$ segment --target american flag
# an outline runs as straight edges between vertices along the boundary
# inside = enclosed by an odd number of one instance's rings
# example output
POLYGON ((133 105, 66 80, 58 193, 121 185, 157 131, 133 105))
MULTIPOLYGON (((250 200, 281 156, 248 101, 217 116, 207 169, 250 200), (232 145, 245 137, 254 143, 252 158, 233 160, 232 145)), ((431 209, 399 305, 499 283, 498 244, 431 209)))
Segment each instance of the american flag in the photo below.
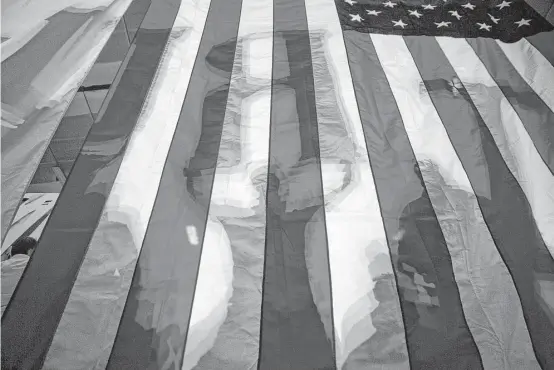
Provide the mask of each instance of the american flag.
POLYGON ((531 36, 539 32, 550 31, 554 29, 552 25, 523 0, 444 0, 432 1, 416 0, 400 1, 364 0, 360 1, 352 0, 337 0, 337 6, 341 23, 344 29, 371 33, 409 35, 444 36, 464 38, 474 38, 478 37, 499 39, 505 42, 515 42, 524 37, 531 36))
POLYGON ((120 77, 88 135, 21 280, 2 318, 2 369, 193 369, 198 370, 427 369, 554 369, 554 33, 552 24, 524 0, 152 0, 120 77))

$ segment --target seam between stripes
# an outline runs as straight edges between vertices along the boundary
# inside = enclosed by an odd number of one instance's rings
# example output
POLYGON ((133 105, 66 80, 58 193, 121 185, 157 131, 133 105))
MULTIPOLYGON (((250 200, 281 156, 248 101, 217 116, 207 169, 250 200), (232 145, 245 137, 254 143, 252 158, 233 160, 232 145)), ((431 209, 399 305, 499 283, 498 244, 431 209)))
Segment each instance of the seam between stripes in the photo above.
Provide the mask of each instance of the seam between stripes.
MULTIPOLYGON (((337 20, 341 29, 341 34, 347 61, 347 67, 350 74, 350 80, 352 84, 357 108, 358 115, 360 116, 360 124, 364 135, 364 139, 368 161, 372 177, 376 190, 376 197, 379 207, 379 211, 383 225, 383 228, 387 242, 387 247, 389 251, 389 258, 391 262, 392 271, 395 279, 395 284, 397 295, 397 301, 401 313, 404 332, 404 336, 408 359, 409 367, 413 368, 412 359, 410 355, 409 341, 407 339, 408 335, 406 327, 404 311, 403 306, 400 302, 401 294, 398 281, 398 276, 395 262, 390 249, 390 240, 385 224, 385 220, 383 214, 383 209, 380 198, 377 193, 377 185, 373 168, 367 140, 367 135, 361 116, 359 105, 358 94, 354 85, 350 59, 348 55, 348 50, 343 29, 339 18, 337 20)), ((392 90, 390 84, 383 71, 385 77, 385 81, 391 92, 392 90)), ((396 99, 393 99, 397 111, 399 111, 398 105, 396 99)), ((377 53, 375 53, 377 60, 381 66, 381 62, 377 53)), ((366 34, 371 44, 372 43, 370 34, 366 34)), ((412 147, 410 145, 410 149, 415 158, 412 147)), ((337 19, 338 17, 338 8, 337 10, 337 19)), ((335 10, 336 8, 336 1, 335 3, 335 10)))
MULTIPOLYGON (((206 216, 204 222, 204 231, 202 237, 197 270, 192 295, 192 300, 190 308, 190 313, 185 328, 184 337, 184 341, 181 352, 178 357, 179 365, 178 369, 182 369, 185 354, 188 335, 194 304, 194 297, 195 297, 198 280, 200 273, 200 268, 203 252, 205 237, 208 225, 209 214, 211 205, 211 201, 216 174, 219 153, 221 146, 221 142, 223 138, 223 130, 222 133, 215 157, 214 173, 213 174, 211 183, 206 212, 206 216)), ((225 111, 222 118, 221 126, 223 127, 228 106, 231 83, 233 75, 233 68, 231 68, 231 72, 229 74, 229 86, 225 103, 225 111)), ((240 5, 237 21, 237 34, 237 39, 239 30, 243 7, 243 0, 240 0, 240 5)), ((206 17, 206 21, 207 23, 209 13, 212 11, 212 4, 218 0, 210 0, 210 8, 206 17)), ((235 44, 235 49, 233 55, 233 61, 232 65, 234 65, 234 60, 236 56, 236 52, 238 45, 238 38, 235 44)), ((195 67, 197 62, 199 53, 198 52, 195 61, 195 67)), ((180 121, 181 115, 186 112, 181 111, 179 118, 180 121)), ((183 99, 183 108, 187 98, 183 99)), ((205 25, 203 32, 202 39, 204 35, 204 31, 207 27, 205 25)), ((198 46, 200 51, 201 42, 198 46)), ((175 136, 177 129, 176 129, 173 136, 175 136)), ((192 80, 192 74, 194 71, 190 75, 192 80)), ((187 96, 189 91, 187 88, 187 96)))
MULTIPOLYGON (((43 367, 46 360, 55 336, 62 318, 65 311, 65 308, 70 297, 76 281, 79 274, 80 269, 88 252, 92 238, 92 234, 90 239, 84 251, 83 258, 81 259, 77 269, 77 273, 75 275, 72 279, 71 287, 66 299, 65 300, 64 309, 59 312, 60 313, 55 315, 58 316, 57 321, 55 328, 49 336, 50 338, 47 339, 48 343, 45 347, 45 349, 39 356, 39 368, 43 367)), ((93 67, 96 63, 102 51, 111 38, 117 26, 117 22, 116 25, 110 34, 104 46, 97 56, 91 64, 87 72, 81 80, 79 84, 81 86, 88 74, 93 67)), ((26 274, 31 264, 32 255, 25 267, 25 268, 16 286, 12 295, 12 298, 14 297, 19 289, 23 276, 26 274)), ((87 142, 88 137, 93 127, 94 123, 88 130, 87 135, 72 166, 71 171, 72 171, 76 164, 78 159, 81 154, 82 148, 87 142)), ((60 122, 62 121, 70 107, 78 92, 77 91, 67 106, 62 115, 60 122)), ((21 199, 22 199, 30 185, 30 182, 38 169, 38 165, 31 177, 27 181, 27 185, 24 192, 22 194, 21 199)), ((6 313, 12 304, 12 300, 11 298, 6 307, 2 316, 2 320, 3 322, 6 313)), ((53 215, 55 210, 59 205, 59 197, 49 214, 49 216, 53 215)), ((52 217, 48 217, 45 224, 44 230, 46 230, 50 222, 51 224, 52 217)), ((58 122, 58 126, 53 130, 49 140, 48 139, 49 144, 57 130, 59 126, 58 122)), ((122 148, 123 155, 124 157, 128 144, 128 139, 122 148)), ((60 198, 62 193, 65 189, 67 185, 68 181, 66 180, 63 185, 60 191, 60 198)), ((131 1, 118 22, 122 20, 126 12, 134 0, 131 1)), ((96 221, 94 229, 98 227, 101 217, 98 217, 98 220, 96 221)), ((37 247, 44 234, 44 231, 43 231, 37 242, 37 247)), ((10 226, 13 221, 16 215, 15 211, 10 221, 10 226)), ((100 212, 100 216, 101 215, 105 206, 105 202, 100 212)), ((47 146, 42 155, 48 150, 49 146, 47 146)), ((134 127, 131 131, 131 135, 134 130, 134 127)), ((20 199, 18 207, 20 206, 21 202, 20 199)), ((89 112, 91 115, 90 106, 89 108, 89 112)), ((131 49, 131 45, 128 51, 131 49)), ((7 236, 7 231, 5 236, 3 237, 7 236)), ((138 123, 138 116, 137 121, 138 123)), ((146 12, 145 15, 146 18, 146 12)), ((87 103, 88 106, 88 100, 87 103)), ((135 125, 136 128, 136 122, 135 125)), ((111 187, 110 190, 111 193, 111 187)))
POLYGON ((311 43, 309 23, 307 19, 307 15, 306 0, 304 0, 304 6, 307 29, 307 33, 311 70, 311 74, 310 78, 312 83, 313 90, 315 117, 315 126, 317 145, 317 156, 319 168, 319 175, 322 204, 322 210, 326 246, 327 268, 327 272, 329 279, 330 306, 331 324, 331 341, 333 353, 332 354, 335 369, 337 368, 336 345, 333 298, 332 280, 328 233, 327 228, 325 195, 324 191, 320 144, 319 127, 319 121, 317 115, 317 106, 316 99, 317 101, 315 82, 313 63, 312 47, 311 43))
MULTIPOLYGON (((511 269, 506 262, 503 254, 498 249, 497 243, 490 228, 489 224, 484 216, 481 204, 470 179, 464 164, 459 155, 447 129, 445 127, 445 132, 457 158, 461 165, 464 171, 468 177, 469 183, 473 193, 476 197, 477 205, 479 210, 483 216, 483 220, 486 226, 492 241, 507 270, 510 275, 513 284, 518 296, 522 309, 522 313, 524 317, 526 316, 523 302, 521 302, 521 296, 519 292, 518 286, 515 282, 511 269)), ((478 121, 477 123, 478 131, 485 130, 492 136, 488 127, 484 122, 472 99, 470 99, 469 102, 473 111, 476 115, 478 121)), ((542 367, 541 361, 539 359, 534 341, 531 337, 527 322, 525 319, 526 328, 529 333, 531 345, 535 353, 535 357, 540 366, 542 367)), ((500 154, 500 158, 505 165, 510 175, 515 178, 506 164, 503 157, 500 154)), ((527 204, 530 203, 516 180, 518 187, 525 199, 527 204)), ((434 100, 430 98, 434 108, 442 122, 442 120, 435 104, 434 100)), ((424 81, 418 66, 414 58, 414 63, 420 74, 422 81, 424 81)), ((452 66, 450 66, 458 79, 460 78, 452 66)), ((406 47, 412 56, 413 59, 414 57, 409 47, 406 47)), ((536 224, 531 215, 531 220, 535 226, 536 224)), ((477 52, 474 53, 481 59, 480 58, 477 52)), ((442 51, 439 44, 439 49, 442 51)), ((483 62, 484 67, 486 68, 486 66, 483 62)), ((468 43, 470 42, 466 39, 465 39, 468 43)), ((465 91, 465 84, 464 89, 465 91)), ((482 364, 482 357, 481 362, 482 364)))
MULTIPOLYGON (((499 255, 503 262, 511 278, 513 286, 517 293, 522 310, 521 312, 524 318, 526 329, 529 334, 530 342, 539 366, 543 367, 543 365, 539 359, 537 349, 530 330, 528 326, 527 319, 531 320, 533 318, 528 318, 527 311, 521 297, 519 284, 516 285, 512 270, 506 261, 503 253, 501 253, 496 242, 488 222, 484 216, 484 213, 478 197, 476 195, 477 205, 480 211, 483 216, 483 220, 499 255)), ((477 124, 479 131, 486 130, 492 138, 492 134, 480 114, 471 98, 469 102, 478 120, 477 124)), ((526 196, 514 175, 506 164, 504 159, 500 153, 500 158, 506 166, 508 172, 514 179, 525 200, 527 205, 529 205, 529 201, 526 196)), ((466 40, 486 69, 488 70, 485 63, 481 59, 478 53, 473 48, 467 39, 466 40)), ((455 148, 454 151, 467 175, 467 172, 463 163, 459 158, 458 154, 455 148)), ((530 213, 532 223, 536 228, 536 223, 531 212, 530 213)), ((474 194, 476 194, 470 179, 469 183, 474 194)), ((448 131, 445 129, 447 135, 453 147, 448 131)), ((459 79, 458 74, 454 71, 455 75, 459 79)), ((538 237, 542 240, 542 235, 538 237)), ((499 86, 500 91, 504 94, 499 86)))
MULTIPOLYGON (((117 329, 106 364, 106 369, 110 369, 110 363, 112 358, 113 350, 116 341, 123 324, 123 318, 128 308, 128 304, 130 296, 133 290, 133 282, 138 269, 140 268, 140 258, 144 250, 144 244, 146 241, 146 237, 151 224, 151 218, 145 231, 141 249, 137 258, 127 295, 117 329)), ((158 63, 158 67, 152 79, 148 94, 146 95, 141 108, 141 114, 145 108, 145 103, 146 99, 152 88, 153 90, 154 81, 159 75, 162 58, 165 57, 169 46, 169 42, 176 18, 180 9, 180 5, 177 10, 172 24, 167 37, 166 45, 158 63)), ((167 165, 170 150, 177 131, 178 122, 172 137, 164 165, 162 170, 157 192, 152 209, 152 213, 154 210, 155 204, 159 194, 162 177, 167 165)), ((147 12, 141 23, 141 25, 136 32, 133 40, 136 40, 141 29, 142 23, 149 13, 147 12)), ((200 41, 194 64, 196 67, 201 42, 200 41)), ((206 28, 206 24, 203 28, 202 32, 201 41, 205 30, 206 28)), ((194 66, 191 72, 191 78, 194 71, 194 66)), ((182 106, 183 106, 186 99, 185 95, 182 106)), ((213 4, 210 0, 210 11, 211 9, 211 4, 213 4)), ((184 0, 180 0, 182 5, 184 0)), ((189 91, 187 87, 187 96, 189 91)), ((151 5, 147 8, 150 9, 151 5)), ((189 87, 190 85, 190 79, 189 81, 189 87)), ((181 113, 178 119, 181 117, 181 113)))
MULTIPOLYGON (((472 339, 476 349, 479 354, 479 361, 483 370, 484 368, 483 360, 473 333, 470 328, 467 321, 466 315, 463 308, 463 304, 461 304, 461 310, 463 320, 465 324, 468 329, 468 332, 472 339)), ((419 76, 424 84, 425 86, 425 81, 414 56, 406 41, 406 37, 402 36, 402 40, 411 56, 415 67, 418 72, 419 76)), ((445 131, 451 146, 454 150, 456 157, 461 164, 467 177, 467 172, 460 158, 450 137, 445 127, 445 131)), ((433 107, 442 124, 442 119, 436 106, 434 101, 431 97, 426 86, 425 87, 425 91, 430 100, 433 107)), ((458 285, 455 283, 454 285, 459 298, 461 303, 461 298, 458 285)), ((452 265, 452 258, 449 251, 448 246, 446 249, 450 258, 450 265, 452 265)), ((431 206, 434 216, 438 220, 434 206, 431 206)), ((439 222, 439 227, 444 240, 446 240, 442 229, 439 222)), ((469 181, 473 193, 476 194, 470 181, 469 181)), ((453 270, 454 281, 456 282, 455 275, 453 270)), ((429 191, 426 189, 427 193, 429 191)), ((425 181, 422 182, 425 184, 425 181)))
MULTIPOLYGON (((16 295, 16 291, 17 292, 20 285, 20 283, 23 277, 26 273, 30 264, 30 262, 33 257, 33 255, 31 255, 29 261, 26 265, 21 277, 18 281, 14 290, 12 297, 16 295)), ((22 194, 21 199, 23 199, 23 198, 27 192, 28 188, 32 185, 30 183, 38 170, 39 166, 37 166, 37 167, 30 177, 27 181, 27 187, 26 185, 25 190, 22 194)), ((41 158, 43 157, 46 152, 50 150, 50 143, 52 140, 59 126, 59 123, 57 128, 56 126, 56 129, 54 129, 46 147, 46 148, 41 156, 41 158)), ((72 170, 81 152, 82 148, 87 141, 86 141, 88 137, 88 133, 92 130, 92 126, 91 124, 91 128, 88 130, 87 135, 83 144, 76 157, 71 169, 72 170)), ((14 212, 9 224, 11 228, 11 226, 16 215, 17 211, 17 210, 21 205, 22 201, 20 200, 16 209, 16 212, 14 212)), ((66 117, 65 116, 73 100, 76 96, 78 92, 74 95, 74 96, 70 103, 64 111, 62 118, 60 121, 61 124, 61 120, 66 117)), ((3 315, 2 314, 2 318, 3 320, 5 314, 8 310, 11 305, 12 301, 12 299, 10 299, 7 304, 3 315)), ((59 197, 49 213, 50 215, 54 213, 54 211, 58 205, 58 203, 59 197)), ((44 230, 45 230, 46 230, 49 223, 50 223, 51 217, 48 217, 45 224, 44 230)), ((67 182, 67 179, 62 186, 62 188, 59 193, 61 197, 61 195, 66 186, 67 182)), ((45 232, 43 231, 39 237, 37 241, 37 247, 45 232)), ((56 164, 60 164, 52 152, 52 156, 54 157, 56 164)), ((76 280, 76 277, 73 281, 73 282, 71 290, 73 289, 74 284, 76 280)), ((48 350, 46 351, 46 355, 49 351, 49 350, 52 340, 50 343, 48 350)), ((60 316, 60 322, 62 315, 63 317, 63 312, 65 312, 65 308, 64 310, 60 316)), ((54 331, 54 335, 55 333, 59 324, 59 321, 57 327, 56 325, 56 330, 54 331)), ((86 96, 85 99, 88 107, 88 101, 86 101, 86 96)), ((89 109, 89 113, 91 113, 90 110, 90 106, 89 109)), ((7 234, 3 237, 7 236, 7 234)), ((86 252, 85 250, 85 254, 86 256, 86 252)), ((92 119, 92 114, 91 117, 92 119)), ((79 268, 80 270, 80 265, 79 268)), ((69 301, 69 296, 68 299, 69 301)), ((53 336, 52 339, 53 341, 53 336)), ((41 366, 43 365, 42 363, 41 366)))
MULTIPOLYGON (((104 113, 103 111, 102 116, 107 109, 107 108, 111 99, 109 95, 109 90, 108 93, 106 97, 102 103, 99 111, 96 118, 97 120, 101 120, 97 117, 101 117, 100 114, 105 105, 104 113), (109 100, 105 100, 108 99, 109 97, 109 100)), ((121 81, 121 77, 122 77, 124 72, 123 70, 119 76, 118 75, 119 73, 115 76, 111 86, 113 89, 117 89, 119 85, 119 81, 121 81), (116 86, 115 81, 119 79, 119 80, 116 86)), ((100 215, 101 215, 92 235, 91 240, 90 242, 89 240, 89 247, 88 245, 87 250, 85 253, 85 257, 82 262, 81 265, 82 267, 82 264, 86 258, 86 254, 87 254, 95 232, 99 225, 100 225, 101 217, 104 211, 105 205, 104 206, 100 215)), ((123 69, 127 67, 129 62, 132 57, 132 55, 127 58, 126 56, 125 60, 121 63, 125 63, 124 67, 122 64, 123 69)), ((136 47, 137 46, 133 47, 134 43, 131 43, 129 50, 133 55, 136 51, 136 47)), ((140 117, 140 113, 138 117, 137 115, 137 123, 135 124, 135 128, 133 128, 129 137, 129 141, 130 141, 133 133, 140 117)), ((112 188, 108 194, 106 198, 105 204, 106 204, 109 198, 109 194, 111 193, 112 188)), ((134 40, 135 40, 137 35, 138 35, 140 29, 139 25, 139 29, 136 31, 134 40)), ((125 301, 126 303, 130 289, 126 294, 125 301)), ((110 348, 113 348, 113 345, 115 341, 115 335, 114 337, 114 342, 110 344, 110 348)), ((76 278, 74 282, 74 283, 77 281, 79 274, 77 274, 76 278)), ((55 336, 51 340, 50 347, 52 344, 55 336)), ((60 323, 63 316, 63 312, 60 318, 60 323)), ((115 178, 114 179, 114 183, 117 178, 117 173, 115 178)), ((145 100, 147 99, 148 95, 145 95, 145 100)), ((71 292, 70 295, 68 299, 68 303, 71 296, 71 292)), ((75 165, 76 161, 75 160, 72 170, 75 165)), ((143 19, 145 18, 147 13, 146 13, 143 19)), ((138 257, 137 259, 137 265, 138 263, 138 257)), ((152 85, 154 80, 153 78, 152 83, 152 85)), ((47 356, 46 358, 45 356, 45 362, 46 360, 47 356)), ((118 173, 120 168, 119 166, 118 173)), ((160 62, 161 64, 161 60, 160 58, 160 62)), ((117 336, 117 332, 116 330, 116 334, 117 336)), ((108 359, 109 361, 109 357, 108 355, 108 359)), ((150 7, 149 5, 148 10, 150 7)), ((142 26, 142 21, 141 24, 142 26)), ((169 37, 168 40, 169 42, 169 37)), ((115 90, 114 93, 115 95, 115 90)), ((112 96, 113 98, 113 93, 112 96)), ((86 100, 86 95, 85 98, 86 100)), ((88 105, 88 100, 87 103, 88 105)), ((94 122, 93 125, 94 127, 94 122)), ((65 182, 64 185, 65 187, 65 182)), ((135 267, 136 269, 136 264, 135 267)), ((65 313, 65 308, 64 311, 65 313)), ((111 354, 111 349, 110 352, 111 354)))
MULTIPOLYGON (((264 262, 262 284, 262 293, 260 323, 259 347, 258 362, 257 369, 262 370, 261 367, 263 322, 264 292, 265 288, 267 259, 266 259, 268 240, 268 230, 270 226, 268 220, 267 211, 269 207, 269 188, 271 169, 271 155, 273 124, 273 107, 275 59, 275 2, 273 2, 273 11, 272 66, 272 74, 270 92, 270 127, 268 151, 269 154, 268 169, 266 181, 266 231, 264 253, 264 262)), ((319 164, 319 175, 321 187, 322 199, 323 222, 325 226, 325 235, 327 263, 328 268, 327 272, 329 279, 331 331, 331 340, 333 364, 336 370, 336 357, 335 332, 332 287, 332 278, 330 272, 330 264, 325 209, 325 203, 323 191, 323 187, 319 141, 319 130, 317 118, 317 107, 314 106, 316 113, 316 120, 315 127, 317 143, 317 151, 320 160, 315 162, 319 164)), ((311 79, 313 90, 314 102, 315 104, 315 85, 313 71, 313 63, 311 49, 311 44, 307 14, 305 13, 305 21, 307 28, 306 32, 308 40, 309 55, 311 67, 311 79)), ((304 4, 303 8, 306 13, 306 1, 302 0, 304 4)), ((287 239, 290 239, 287 234, 287 239)), ((313 138, 311 140, 313 144, 313 138)))
MULTIPOLYGON (((398 281, 398 274, 395 261, 394 261, 392 253, 390 249, 390 241, 391 239, 388 233, 385 223, 385 219, 383 215, 383 209, 381 200, 377 193, 377 184, 368 147, 366 131, 362 121, 361 127, 364 133, 364 140, 366 144, 366 150, 367 152, 369 165, 371 169, 372 178, 376 189, 377 199, 380 208, 381 218, 383 223, 383 227, 387 241, 387 246, 389 249, 389 254, 394 277, 395 275, 396 288, 398 296, 399 307, 402 315, 402 319, 405 336, 405 342, 407 351, 408 361, 410 369, 414 369, 414 365, 412 361, 410 347, 408 337, 408 332, 406 328, 405 315, 403 306, 400 302, 401 293, 398 281)), ((392 88, 384 70, 383 71, 384 79, 392 96, 392 88)), ((375 56, 381 68, 382 68, 382 63, 377 52, 376 51, 375 56)), ((400 112, 397 101, 393 98, 394 103, 397 111, 400 112)), ((367 34, 369 41, 372 45, 375 48, 371 38, 371 34, 367 34)), ((416 158, 415 154, 411 145, 410 146, 410 150, 414 159, 416 158)), ((358 103, 358 96, 354 89, 357 105, 358 103)), ((403 120, 399 113, 400 121, 404 128, 403 120)), ((415 166, 419 169, 419 165, 416 160, 415 166)), ((348 67, 351 72, 350 61, 349 59, 348 67)), ((358 105, 358 114, 361 116, 358 105)), ((351 75, 351 79, 353 82, 352 73, 351 75)), ((343 33, 343 40, 344 38, 344 30, 343 33)), ((345 50, 346 48, 346 42, 345 44, 345 50)))
MULTIPOLYGON (((122 160, 126 153, 129 143, 138 123, 139 120, 146 107, 146 102, 153 88, 155 79, 158 77, 161 64, 168 47, 169 41, 173 24, 167 35, 166 43, 164 49, 157 62, 156 70, 152 78, 149 82, 149 88, 147 91, 141 104, 141 109, 136 117, 134 126, 126 137, 121 156, 119 160, 119 164, 117 170, 119 172, 122 160)), ((64 306, 64 310, 60 313, 56 329, 49 340, 48 349, 42 357, 40 367, 42 368, 46 360, 55 336, 64 313, 68 301, 69 303, 70 296, 79 275, 79 272, 83 264, 91 244, 92 238, 94 236, 94 232, 93 232, 89 241, 88 242, 76 273, 72 280, 71 289, 64 306)), ((115 180, 117 177, 117 172, 116 174, 111 182, 110 189, 100 212, 100 216, 95 223, 94 230, 97 229, 101 221, 102 217, 108 198, 112 191, 115 180)), ((140 26, 135 35, 135 40, 137 38, 144 20, 148 14, 149 6, 140 26)), ((136 47, 132 50, 132 43, 128 49, 134 54, 136 51, 136 47)), ((172 23, 174 23, 178 12, 178 8, 172 20, 172 23)), ((126 65, 121 67, 127 68, 130 60, 134 55, 131 55, 126 65)), ((77 162, 77 158, 81 155, 81 150, 72 167, 72 171, 77 162)), ((115 90, 120 86, 119 85, 111 85, 114 89, 114 96, 115 94, 115 90)), ((89 134, 93 130, 94 122, 89 130, 89 134)), ((63 191, 68 181, 66 181, 61 191, 63 191)), ((125 71, 121 72, 120 81, 125 71)), ((88 138, 88 134, 83 145, 84 146, 88 138)), ((110 101, 108 101, 106 107, 109 105, 110 101)), ((123 20, 123 14, 121 18, 123 20)), ((131 2, 129 6, 133 3, 131 2)), ((102 105, 104 105, 103 101, 102 105)), ((138 258, 137 263, 138 265, 138 258)), ((115 343, 115 336, 114 341, 115 343)))
MULTIPOLYGON (((208 202, 204 224, 204 231, 202 236, 202 240, 200 244, 199 261, 195 281, 193 285, 193 289, 192 296, 194 301, 198 279, 205 237, 210 206, 211 202, 208 202)), ((207 26, 208 17, 213 10, 212 5, 218 0, 210 0, 210 7, 207 14, 196 56, 195 58, 193 70, 191 72, 191 80, 199 59, 199 52, 202 45, 202 42, 207 26)), ((181 352, 178 357, 179 361, 179 368, 181 368, 184 357, 191 317, 192 316, 193 302, 191 304, 189 317, 187 321, 186 328, 184 335, 184 341, 181 352)), ((183 101, 180 114, 178 119, 178 123, 174 132, 163 169, 162 170, 162 177, 166 168, 170 154, 169 153, 174 142, 178 128, 179 122, 184 112, 182 110, 190 91, 187 87, 187 92, 183 101)), ((215 177, 215 172, 217 165, 217 160, 214 169, 214 173, 208 199, 211 199, 215 177)), ((240 17, 242 10, 242 0, 241 2, 238 19, 240 23, 240 17)), ((143 247, 144 245, 150 224, 150 222, 146 231, 143 243, 143 247)), ((137 259, 137 264, 138 266, 143 249, 141 247, 141 252, 137 259)), ((117 333, 118 333, 123 321, 121 319, 119 326, 117 333)), ((160 189, 159 185, 156 197, 157 200, 160 189)), ((133 278, 136 273, 137 268, 134 269, 133 278)), ((232 79, 232 71, 230 74, 229 81, 232 79)), ((158 317, 162 314, 163 310, 160 310, 158 317)), ((132 289, 132 284, 128 292, 130 293, 132 289)), ((161 72, 158 68, 156 75, 161 72)), ((164 53, 164 55, 167 51, 167 44, 164 53)), ((228 97, 225 104, 227 108, 228 97)), ((127 307, 127 299, 126 301, 125 308, 127 307)), ((169 37, 172 35, 170 30, 169 37)), ((220 145, 218 147, 218 156, 220 145)), ((190 79, 189 81, 189 88, 190 86, 190 79)), ((221 138, 220 140, 220 144, 221 146, 221 138)), ((161 185, 161 178, 160 183, 161 185)), ((115 337, 114 342, 115 344, 115 337)))
MULTIPOLYGON (((537 147, 535 142, 523 120, 518 109, 516 109, 512 103, 505 94, 501 86, 493 75, 487 63, 482 59, 480 54, 475 48, 470 41, 466 38, 465 40, 468 44, 484 67, 491 78, 495 83, 502 94, 502 95, 510 105, 515 113, 518 117, 524 129, 527 133, 533 146, 537 152, 547 168, 548 168, 550 172, 554 177, 554 169, 548 163, 541 152, 537 147)), ((525 79, 519 72, 515 67, 499 45, 493 40, 495 46, 504 57, 509 64, 518 75, 525 84, 537 97, 543 103, 547 110, 552 112, 554 116, 554 114, 548 105, 536 91, 529 85, 525 79)), ((535 46, 526 39, 525 40, 533 47, 535 46)), ((541 52, 535 48, 537 52, 541 52)), ((474 42, 480 42, 479 40, 474 42)))
POLYGON ((269 185, 272 161, 271 154, 273 124, 272 115, 273 110, 274 76, 275 54, 275 3, 273 0, 272 15, 272 53, 271 72, 270 95, 269 129, 268 142, 268 162, 266 180, 265 203, 265 220, 266 218, 264 245, 264 261, 262 273, 261 303, 260 306, 260 324, 258 346, 258 357, 257 370, 261 370, 260 368, 262 352, 262 337, 263 329, 264 297, 266 277, 266 272, 267 258, 266 258, 268 242, 268 234, 269 224, 268 220, 269 194, 269 185))

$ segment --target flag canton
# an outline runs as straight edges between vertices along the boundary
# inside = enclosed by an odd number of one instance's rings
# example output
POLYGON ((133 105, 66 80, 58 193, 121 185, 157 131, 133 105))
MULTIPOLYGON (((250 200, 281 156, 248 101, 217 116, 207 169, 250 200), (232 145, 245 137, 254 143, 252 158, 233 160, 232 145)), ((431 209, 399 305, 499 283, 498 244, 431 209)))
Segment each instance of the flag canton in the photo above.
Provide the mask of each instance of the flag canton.
POLYGON ((505 42, 513 42, 540 32, 551 31, 554 27, 523 0, 372 0, 335 0, 341 24, 344 30, 355 30, 359 32, 404 35, 446 36, 464 38, 475 38, 479 37, 499 39, 505 42))

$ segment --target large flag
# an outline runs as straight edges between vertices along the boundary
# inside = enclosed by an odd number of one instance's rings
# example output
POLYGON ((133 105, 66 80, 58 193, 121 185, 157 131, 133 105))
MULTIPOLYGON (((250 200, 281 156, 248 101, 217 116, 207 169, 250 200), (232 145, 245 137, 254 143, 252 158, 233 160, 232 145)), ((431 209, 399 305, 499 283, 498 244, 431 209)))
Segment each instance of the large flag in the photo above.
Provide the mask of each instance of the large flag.
POLYGON ((2 318, 2 369, 193 369, 197 370, 426 369, 554 369, 554 38, 553 25, 523 0, 154 0, 137 34, 125 71, 88 136, 19 285, 2 318))

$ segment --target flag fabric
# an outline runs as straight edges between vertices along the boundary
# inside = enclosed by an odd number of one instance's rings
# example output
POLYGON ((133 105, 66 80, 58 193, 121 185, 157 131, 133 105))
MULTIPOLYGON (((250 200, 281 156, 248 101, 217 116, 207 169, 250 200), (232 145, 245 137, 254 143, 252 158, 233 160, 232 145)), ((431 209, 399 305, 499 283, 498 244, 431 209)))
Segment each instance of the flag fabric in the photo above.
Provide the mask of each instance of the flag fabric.
POLYGON ((53 2, 46 4, 40 1, 6 2, 2 15, 2 102, 1 135, 2 174, 1 219, 0 239, 3 243, 22 198, 34 175, 63 116, 68 117, 72 102, 78 106, 77 90, 112 34, 119 20, 129 6, 132 0, 104 0, 91 2, 75 0, 53 2))
POLYGON ((502 1, 478 0, 480 1, 446 0, 432 2, 418 0, 398 1, 367 0, 363 1, 349 0, 337 3, 340 20, 344 29, 352 29, 362 32, 385 34, 441 36, 465 38, 472 38, 479 37, 497 39, 507 42, 517 41, 524 37, 551 30, 553 26, 532 7, 522 0, 502 1))
POLYGON ((369 0, 153 0, 132 47, 133 52, 101 118, 94 124, 2 320, 2 369, 300 369, 554 369, 554 153, 554 87, 553 26, 524 1, 474 0, 465 1, 369 0))

